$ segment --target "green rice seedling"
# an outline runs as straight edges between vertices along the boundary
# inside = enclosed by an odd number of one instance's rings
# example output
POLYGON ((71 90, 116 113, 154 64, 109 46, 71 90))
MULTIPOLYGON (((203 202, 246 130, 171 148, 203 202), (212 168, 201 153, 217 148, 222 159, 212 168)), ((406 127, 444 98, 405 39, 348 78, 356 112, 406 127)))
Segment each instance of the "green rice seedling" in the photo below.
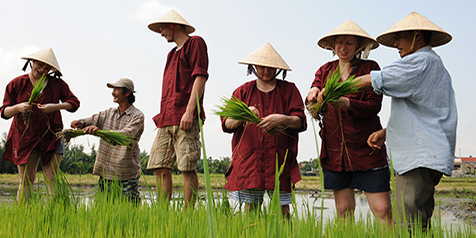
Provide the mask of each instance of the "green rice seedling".
POLYGON ((320 216, 321 220, 320 221, 320 234, 324 234, 324 229, 323 225, 324 223, 323 219, 324 215, 324 179, 323 170, 321 164, 320 157, 320 153, 319 148, 317 135, 315 126, 314 121, 311 121, 312 125, 315 142, 318 159, 318 167, 321 185, 321 199, 320 216))
MULTIPOLYGON (((33 88, 29 99, 28 104, 31 105, 40 97, 46 85, 45 82, 47 75, 45 74, 43 74, 41 78, 36 82, 33 88)), ((27 124, 29 120, 30 116, 30 112, 24 112, 23 115, 24 124, 27 124)))
POLYGON ((245 103, 233 95, 231 99, 224 97, 221 98, 223 105, 216 107, 220 110, 214 112, 221 117, 229 118, 238 121, 242 121, 254 123, 258 123, 263 120, 257 117, 245 103))
MULTIPOLYGON (((205 182, 207 194, 207 212, 209 224, 210 237, 213 238, 217 237, 216 232, 216 223, 215 216, 216 212, 215 207, 214 200, 211 188, 210 176, 209 171, 208 161, 206 153, 203 128, 203 123, 200 117, 199 118, 200 132, 201 136, 203 156, 204 171, 205 177, 205 182)), ((197 98, 197 107, 198 115, 200 115, 200 108, 199 97, 198 92, 196 96, 197 98)))
POLYGON ((328 103, 337 103, 341 97, 357 92, 359 88, 354 85, 360 81, 360 79, 356 79, 354 75, 351 76, 345 80, 339 82, 342 76, 339 66, 335 70, 330 73, 328 77, 324 88, 323 97, 323 103, 315 102, 311 102, 306 105, 307 109, 313 118, 317 120, 321 120, 323 116, 328 112, 328 103))
MULTIPOLYGON (((118 145, 125 146, 131 148, 130 144, 134 143, 138 143, 135 137, 130 137, 132 136, 125 135, 119 132, 110 131, 106 130, 99 130, 92 134, 90 135, 96 136, 108 143, 114 146, 118 145)), ((61 131, 56 133, 56 137, 62 139, 67 143, 73 138, 84 135, 88 135, 81 129, 65 129, 61 131)))

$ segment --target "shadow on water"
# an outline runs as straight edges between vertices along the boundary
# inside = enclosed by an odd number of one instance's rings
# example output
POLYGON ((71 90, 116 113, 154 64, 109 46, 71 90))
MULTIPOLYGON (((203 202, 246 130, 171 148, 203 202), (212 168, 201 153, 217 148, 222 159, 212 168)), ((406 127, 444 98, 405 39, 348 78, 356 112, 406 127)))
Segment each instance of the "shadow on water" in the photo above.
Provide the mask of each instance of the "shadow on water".
MULTIPOLYGON (((296 192, 297 213, 299 217, 303 217, 303 212, 307 209, 313 209, 316 216, 320 215, 321 198, 320 194, 304 192, 296 192)), ((369 216, 373 219, 367 200, 364 194, 356 193, 355 202, 356 202, 355 217, 357 219, 362 219, 366 220, 369 216)), ((324 220, 327 221, 334 219, 336 215, 335 205, 332 192, 326 192, 324 196, 324 213, 323 211, 324 220)), ((76 186, 72 187, 76 197, 81 199, 85 204, 89 204, 94 197, 95 190, 95 186, 83 186, 81 187, 76 186)), ((464 227, 465 225, 463 221, 459 220, 452 214, 447 212, 441 211, 441 215, 437 209, 435 211, 434 218, 441 216, 442 225, 446 227, 464 227)), ((14 194, 16 195, 18 187, 13 185, 0 185, 0 204, 5 203, 10 203, 14 201, 14 194)), ((151 201, 156 199, 155 192, 151 195, 147 189, 140 189, 141 196, 143 197, 142 203, 151 204, 151 201)), ((228 192, 227 194, 230 205, 236 209, 239 209, 239 204, 231 198, 231 192, 228 192)), ((221 201, 223 194, 221 190, 214 190, 214 195, 217 202, 221 201)), ((182 193, 178 190, 173 193, 172 199, 178 200, 182 199, 182 193)), ((201 201, 205 201, 206 193, 203 191, 199 191, 199 196, 201 201)), ((265 205, 270 205, 270 199, 268 195, 265 195, 264 200, 265 205)), ((40 185, 40 191, 45 193, 45 189, 43 185, 40 185)), ((293 212, 293 207, 291 206, 291 212, 293 212)), ((245 206, 241 206, 243 211, 245 206)), ((150 188, 154 191, 155 191, 155 188, 150 188)))

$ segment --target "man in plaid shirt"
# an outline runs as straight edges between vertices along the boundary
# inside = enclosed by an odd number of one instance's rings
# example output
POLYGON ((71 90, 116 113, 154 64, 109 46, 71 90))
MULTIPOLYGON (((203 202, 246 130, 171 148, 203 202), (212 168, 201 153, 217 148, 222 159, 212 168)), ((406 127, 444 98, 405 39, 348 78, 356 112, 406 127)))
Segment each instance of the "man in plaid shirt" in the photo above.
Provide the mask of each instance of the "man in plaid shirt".
MULTIPOLYGON (((76 120, 71 123, 71 128, 82 128, 86 133, 93 134, 99 130, 105 130, 119 132, 125 135, 136 138, 138 142, 144 130, 144 114, 132 104, 135 102, 133 81, 127 78, 121 78, 116 82, 107 84, 108 88, 113 88, 113 101, 120 105, 117 107, 113 107, 95 114, 88 118, 76 120)), ((137 202, 139 197, 138 186, 141 166, 140 159, 140 150, 137 142, 129 145, 130 146, 111 145, 101 139, 94 167, 93 174, 100 176, 99 183, 99 187, 101 191, 105 190, 108 183, 117 180, 122 189, 124 195, 129 199, 137 202)))

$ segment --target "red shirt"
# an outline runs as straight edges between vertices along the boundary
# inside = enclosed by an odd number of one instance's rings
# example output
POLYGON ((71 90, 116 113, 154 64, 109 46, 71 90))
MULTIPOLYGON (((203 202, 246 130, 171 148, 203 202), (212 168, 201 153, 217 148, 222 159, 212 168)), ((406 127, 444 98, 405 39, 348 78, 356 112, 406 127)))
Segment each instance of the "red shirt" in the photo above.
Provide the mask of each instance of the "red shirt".
MULTIPOLYGON (((55 133, 63 129, 62 117, 60 111, 55 111, 47 114, 38 109, 36 106, 32 106, 29 122, 25 125, 23 119, 23 114, 19 113, 15 115, 8 134, 3 159, 10 161, 18 165, 26 163, 32 150, 38 145, 41 158, 42 164, 46 165, 52 157, 55 151, 59 146, 60 140, 56 140, 55 133)), ((49 78, 47 84, 37 102, 41 104, 67 102, 71 104, 73 108, 67 111, 73 112, 77 110, 80 104, 79 100, 70 90, 68 85, 61 79, 55 79, 49 78)), ((3 106, 0 107, 1 116, 5 119, 10 119, 4 116, 5 107, 28 101, 33 87, 28 75, 29 74, 25 74, 14 79, 7 85, 4 98, 3 106)))
MULTIPOLYGON (((367 144, 367 140, 370 134, 382 128, 378 114, 381 109, 382 95, 378 95, 371 91, 365 92, 359 92, 348 95, 353 110, 349 110, 345 108, 336 109, 329 105, 328 115, 324 117, 323 123, 323 127, 320 132, 322 140, 321 153, 320 157, 322 166, 326 169, 339 172, 342 171, 352 171, 367 170, 380 167, 387 165, 386 152, 385 148, 374 152, 367 144), (342 117, 339 119, 339 111, 342 117)), ((327 63, 319 68, 315 75, 312 85, 321 89, 324 87, 329 73, 337 68, 339 61, 335 60, 327 63)), ((352 70, 351 75, 359 76, 367 74, 372 70, 379 70, 380 68, 376 62, 369 60, 361 60, 358 66, 352 70)))
MULTIPOLYGON (((173 125, 180 125, 180 121, 185 111, 190 98, 193 85, 196 76, 203 76, 208 79, 208 56, 206 43, 200 36, 192 36, 186 40, 182 48, 177 51, 175 46, 168 54, 167 61, 164 72, 160 113, 152 119, 158 128, 173 125)), ((200 100, 201 113, 200 118, 204 121, 205 115, 203 108, 203 94, 200 100)), ((195 110, 195 118, 198 118, 197 113, 195 110)))
POLYGON ((233 94, 249 106, 254 106, 260 111, 260 116, 264 117, 276 113, 291 116, 298 116, 301 120, 301 129, 287 129, 282 133, 271 135, 265 132, 254 124, 244 123, 236 129, 232 130, 225 128, 225 119, 222 119, 222 128, 224 132, 233 133, 232 146, 232 162, 226 174, 227 180, 225 188, 229 190, 235 191, 254 188, 270 190, 274 189, 275 180, 276 157, 278 153, 278 163, 280 167, 283 163, 286 152, 289 149, 284 170, 280 177, 280 189, 291 193, 291 186, 301 179, 298 164, 296 159, 298 150, 298 133, 306 130, 307 127, 302 98, 297 88, 294 83, 281 80, 277 80, 276 87, 268 93, 262 92, 256 87, 256 80, 245 83, 237 88, 233 94))

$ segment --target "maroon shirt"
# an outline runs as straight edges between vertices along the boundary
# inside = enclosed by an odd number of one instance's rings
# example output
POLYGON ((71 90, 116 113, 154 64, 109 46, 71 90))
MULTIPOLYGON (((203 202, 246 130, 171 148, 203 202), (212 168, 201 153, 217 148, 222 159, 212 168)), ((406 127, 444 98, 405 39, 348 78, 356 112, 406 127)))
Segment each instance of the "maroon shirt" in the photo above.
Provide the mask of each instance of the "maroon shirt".
POLYGON ((284 170, 280 177, 280 189, 291 193, 291 186, 301 179, 298 164, 296 159, 298 150, 298 133, 307 130, 306 120, 302 98, 295 84, 282 80, 278 80, 275 88, 268 93, 262 92, 256 87, 256 80, 245 83, 237 88, 233 94, 235 96, 249 106, 255 106, 258 110, 263 118, 274 113, 292 116, 298 116, 301 120, 301 129, 285 129, 283 133, 278 133, 274 135, 270 135, 254 124, 244 123, 234 130, 230 130, 225 127, 225 119, 222 119, 222 128, 224 132, 233 133, 232 146, 232 162, 226 174, 227 180, 225 188, 234 191, 256 188, 270 190, 274 190, 275 180, 276 157, 277 153, 279 166, 283 165, 285 153, 289 149, 284 170))
MULTIPOLYGON (((56 140, 55 133, 63 129, 62 117, 60 111, 55 111, 47 114, 38 109, 36 106, 32 106, 30 114, 29 124, 24 125, 23 114, 19 113, 14 116, 9 132, 5 146, 5 152, 2 158, 18 165, 26 163, 31 152, 39 144, 41 160, 43 165, 47 164, 53 156, 54 152, 59 146, 60 140, 56 140)), ((42 104, 65 102, 69 103, 74 107, 68 111, 73 112, 77 110, 80 103, 78 99, 70 90, 68 85, 61 79, 57 79, 49 78, 42 94, 36 102, 42 104)), ((27 73, 14 79, 7 85, 4 98, 3 104, 0 108, 2 118, 9 119, 4 114, 5 107, 9 106, 13 106, 19 103, 28 102, 33 86, 27 73)))
MULTIPOLYGON (((378 95, 371 91, 353 93, 347 96, 350 100, 350 104, 353 110, 349 110, 345 108, 336 109, 329 105, 328 115, 324 117, 323 123, 324 125, 320 133, 322 140, 321 153, 320 157, 322 166, 326 169, 339 172, 342 171, 356 171, 373 169, 387 165, 386 152, 385 148, 374 152, 367 144, 367 140, 370 134, 382 128, 378 114, 381 109, 382 95, 378 95), (339 121, 339 111, 341 115, 341 119, 339 121)), ((329 73, 337 68, 339 61, 335 60, 327 63, 320 67, 316 73, 312 86, 321 89, 324 87, 329 73)), ((376 62, 369 60, 361 60, 358 66, 353 69, 351 75, 359 76, 367 74, 372 70, 379 70, 380 68, 376 62)))
MULTIPOLYGON (((203 76, 208 79, 208 56, 206 43, 200 36, 192 36, 186 40, 182 48, 177 51, 175 47, 169 52, 163 78, 162 93, 160 113, 152 119, 158 128, 174 125, 180 125, 180 121, 185 111, 190 98, 193 85, 196 76, 203 76)), ((199 101, 201 109, 200 119, 205 120, 205 114, 203 108, 203 94, 199 101)), ((194 118, 197 118, 197 111, 195 110, 194 118)), ((196 95, 191 95, 195 97, 196 95)))

